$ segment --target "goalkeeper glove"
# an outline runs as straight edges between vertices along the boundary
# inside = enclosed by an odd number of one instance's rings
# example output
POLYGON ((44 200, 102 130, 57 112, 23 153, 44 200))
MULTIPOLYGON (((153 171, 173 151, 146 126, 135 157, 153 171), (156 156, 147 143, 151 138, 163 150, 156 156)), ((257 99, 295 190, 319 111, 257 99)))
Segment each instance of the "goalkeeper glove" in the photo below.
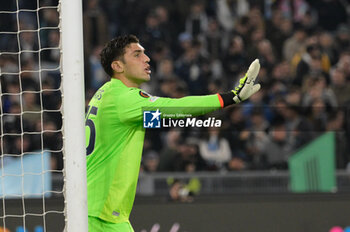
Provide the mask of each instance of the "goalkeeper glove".
POLYGON ((236 104, 247 99, 252 95, 257 92, 260 88, 260 84, 254 84, 254 82, 259 72, 260 68, 260 64, 258 59, 255 59, 251 64, 246 74, 243 78, 240 79, 239 84, 239 85, 232 90, 233 94, 234 94, 233 100, 236 104))

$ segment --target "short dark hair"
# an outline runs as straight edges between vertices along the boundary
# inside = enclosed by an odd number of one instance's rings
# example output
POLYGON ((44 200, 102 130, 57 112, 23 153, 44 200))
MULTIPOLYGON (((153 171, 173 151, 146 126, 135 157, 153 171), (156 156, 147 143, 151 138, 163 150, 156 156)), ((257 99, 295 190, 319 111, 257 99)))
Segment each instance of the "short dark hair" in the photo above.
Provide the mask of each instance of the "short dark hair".
POLYGON ((123 56, 125 53, 125 48, 130 45, 128 44, 135 43, 139 43, 139 39, 134 35, 122 35, 124 36, 119 36, 113 39, 107 43, 103 49, 100 54, 101 60, 101 64, 105 71, 109 76, 113 76, 113 70, 111 66, 111 63, 116 60, 122 60, 123 62, 123 56))

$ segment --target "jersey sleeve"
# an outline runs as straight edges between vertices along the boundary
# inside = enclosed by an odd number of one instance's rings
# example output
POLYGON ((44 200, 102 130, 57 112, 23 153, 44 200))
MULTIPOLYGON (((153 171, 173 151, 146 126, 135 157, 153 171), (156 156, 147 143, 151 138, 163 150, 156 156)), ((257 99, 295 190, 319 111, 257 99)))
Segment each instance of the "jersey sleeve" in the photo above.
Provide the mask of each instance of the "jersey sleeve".
POLYGON ((122 95, 118 100, 119 111, 119 116, 122 121, 138 121, 142 120, 144 110, 158 110, 162 113, 162 117, 169 115, 187 115, 196 116, 203 115, 210 112, 214 111, 222 107, 222 100, 219 94, 196 96, 189 96, 181 98, 171 98, 151 96, 139 89, 130 89, 127 93, 122 95))

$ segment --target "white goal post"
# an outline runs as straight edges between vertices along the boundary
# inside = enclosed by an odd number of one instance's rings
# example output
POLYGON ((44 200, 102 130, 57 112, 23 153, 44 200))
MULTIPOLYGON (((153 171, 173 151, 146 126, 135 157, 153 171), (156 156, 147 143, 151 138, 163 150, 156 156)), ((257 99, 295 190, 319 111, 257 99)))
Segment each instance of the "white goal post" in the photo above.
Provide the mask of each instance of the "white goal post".
POLYGON ((86 166, 86 156, 84 114, 85 110, 84 83, 84 69, 83 46, 83 41, 82 0, 61 0, 60 14, 61 30, 62 71, 63 83, 63 108, 64 136, 65 178, 66 228, 68 232, 81 231, 88 231, 87 222, 87 197, 86 166))

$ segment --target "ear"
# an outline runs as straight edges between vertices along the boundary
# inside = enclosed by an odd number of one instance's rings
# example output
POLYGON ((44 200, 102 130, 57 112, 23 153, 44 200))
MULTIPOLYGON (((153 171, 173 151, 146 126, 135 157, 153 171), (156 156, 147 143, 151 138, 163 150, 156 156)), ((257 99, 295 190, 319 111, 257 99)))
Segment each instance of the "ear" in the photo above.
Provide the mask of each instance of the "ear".
POLYGON ((122 73, 124 71, 124 67, 122 62, 118 60, 116 60, 111 63, 111 68, 117 73, 122 73))

